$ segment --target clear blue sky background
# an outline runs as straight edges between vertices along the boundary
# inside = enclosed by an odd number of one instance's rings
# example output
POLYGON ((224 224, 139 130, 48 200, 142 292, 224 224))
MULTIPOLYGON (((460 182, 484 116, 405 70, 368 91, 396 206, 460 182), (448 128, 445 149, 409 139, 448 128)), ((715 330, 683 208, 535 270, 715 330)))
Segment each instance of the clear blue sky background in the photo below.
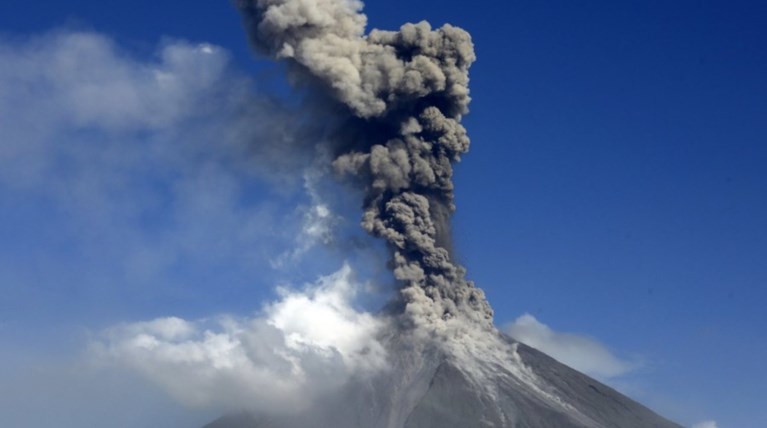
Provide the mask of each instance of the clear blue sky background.
MULTIPOLYGON (((527 312, 554 329, 591 335, 625 358, 642 360, 642 367, 620 382, 626 390, 661 413, 687 424, 714 418, 722 428, 767 426, 767 211, 767 5, 754 1, 512 1, 480 2, 388 0, 368 2, 365 9, 372 27, 392 29, 407 21, 451 22, 472 32, 479 60, 472 70, 472 112, 465 120, 474 145, 457 170, 457 211, 454 228, 457 251, 471 278, 487 291, 500 326, 527 312)), ((193 257, 179 260, 159 284, 121 276, 113 271, 106 251, 97 257, 71 248, 79 234, 60 207, 30 194, 4 190, 0 195, 0 258, 6 272, 0 272, 0 359, 29 358, 52 352, 70 352, 82 343, 85 329, 99 329, 118 322, 172 314, 194 317, 220 312, 247 313, 268 297, 278 274, 268 272, 266 256, 252 270, 224 261, 202 263, 193 257)), ((149 56, 163 37, 211 43, 231 51, 235 66, 258 77, 265 90, 284 95, 286 90, 275 68, 252 59, 237 14, 229 2, 176 2, 165 0, 122 2, 82 1, 65 2, 4 0, 0 5, 0 33, 12 41, 62 28, 89 29, 115 39, 128 53, 149 56)), ((277 214, 294 202, 254 184, 254 199, 278 199, 277 214)))

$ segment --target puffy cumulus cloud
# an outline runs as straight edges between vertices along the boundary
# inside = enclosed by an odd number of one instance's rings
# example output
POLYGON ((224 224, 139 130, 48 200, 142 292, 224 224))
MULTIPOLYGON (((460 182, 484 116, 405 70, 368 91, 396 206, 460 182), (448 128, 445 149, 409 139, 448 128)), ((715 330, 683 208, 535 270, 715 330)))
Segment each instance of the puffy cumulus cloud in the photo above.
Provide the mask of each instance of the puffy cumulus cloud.
POLYGON ((513 338, 545 353, 565 364, 585 373, 603 379, 609 379, 624 375, 638 367, 638 363, 627 361, 616 356, 604 345, 592 338, 581 335, 554 331, 548 326, 542 323, 530 314, 524 314, 511 323, 505 326, 505 331, 513 338))
POLYGON ((165 389, 172 397, 191 407, 211 407, 223 410, 245 409, 271 413, 294 412, 311 403, 313 399, 343 385, 350 377, 370 375, 386 367, 386 351, 375 338, 384 326, 382 320, 366 312, 357 311, 351 304, 358 286, 354 281, 351 268, 347 264, 337 271, 300 290, 278 287, 279 300, 264 306, 261 316, 249 319, 226 317, 191 322, 174 316, 112 327, 92 348, 97 359, 133 369, 165 389))
POLYGON ((709 421, 703 421, 695 424, 690 428, 716 428, 718 427, 717 422, 712 420, 707 420, 709 421))

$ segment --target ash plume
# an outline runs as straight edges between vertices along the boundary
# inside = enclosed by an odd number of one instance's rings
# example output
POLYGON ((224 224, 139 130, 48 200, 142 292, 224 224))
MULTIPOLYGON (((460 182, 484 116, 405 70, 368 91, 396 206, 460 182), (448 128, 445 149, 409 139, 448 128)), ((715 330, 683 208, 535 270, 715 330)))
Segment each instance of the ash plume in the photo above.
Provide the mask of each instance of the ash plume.
POLYGON ((399 31, 366 31, 366 16, 361 13, 362 3, 355 0, 237 0, 237 5, 243 16, 252 45, 261 53, 288 63, 291 74, 301 82, 311 82, 314 88, 341 105, 342 126, 335 134, 333 167, 339 173, 353 176, 363 186, 365 194, 361 224, 366 231, 385 240, 391 250, 394 276, 402 284, 399 299, 409 325, 437 328, 450 319, 467 319, 492 330, 492 311, 481 290, 465 277, 465 269, 451 260, 449 219, 455 209, 451 168, 469 148, 469 139, 461 121, 470 103, 468 70, 475 58, 470 34, 461 29, 447 24, 435 30, 425 22, 403 25, 399 31))
MULTIPOLYGON (((384 240, 391 252, 391 268, 401 287, 391 312, 375 315, 354 308, 354 290, 366 288, 355 282, 351 265, 300 290, 279 287, 279 298, 252 317, 221 316, 190 321, 174 316, 123 324, 107 330, 91 349, 95 358, 142 374, 186 406, 215 407, 228 412, 244 409, 243 419, 225 417, 206 426, 226 428, 264 427, 301 428, 323 426, 342 428, 456 428, 461 427, 562 428, 655 427, 679 428, 612 390, 507 337, 493 327, 491 310, 482 292, 466 279, 464 269, 452 260, 449 221, 455 209, 452 178, 453 166, 469 148, 469 139, 460 119, 469 111, 468 71, 475 58, 470 35, 450 24, 434 30, 428 23, 406 24, 397 32, 367 31, 361 3, 353 0, 237 0, 255 49, 286 64, 295 83, 309 87, 312 102, 322 110, 310 125, 330 119, 320 132, 294 146, 272 138, 260 143, 278 142, 278 153, 297 158, 307 156, 306 144, 317 140, 307 191, 318 210, 308 223, 333 218, 313 187, 331 169, 350 178, 363 192, 362 228, 384 240)), ((292 126, 249 114, 246 118, 276 128, 292 126)), ((318 227, 306 236, 330 235, 330 228, 318 227)), ((303 253, 308 247, 301 245, 284 258, 303 253)), ((255 142, 246 135, 238 142, 255 142)))

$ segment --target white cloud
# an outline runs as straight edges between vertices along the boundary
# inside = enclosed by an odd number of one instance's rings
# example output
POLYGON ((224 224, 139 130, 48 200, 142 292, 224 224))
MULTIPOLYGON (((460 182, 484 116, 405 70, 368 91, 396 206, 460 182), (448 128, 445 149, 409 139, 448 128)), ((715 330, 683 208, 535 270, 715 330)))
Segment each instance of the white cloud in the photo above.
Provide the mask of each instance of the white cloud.
POLYGON ((703 421, 695 424, 690 428, 717 428, 718 426, 716 422, 717 421, 709 420, 707 421, 703 421))
POLYGON ((637 363, 624 360, 616 356, 604 345, 592 338, 578 334, 558 332, 545 325, 529 314, 524 314, 505 327, 505 331, 514 338, 547 354, 570 367, 601 379, 609 379, 624 375, 638 367, 637 363))
POLYGON ((386 359, 385 351, 375 338, 383 322, 368 313, 355 310, 350 303, 357 290, 351 269, 346 265, 337 272, 322 278, 300 291, 282 287, 279 300, 265 306, 261 316, 250 319, 227 317, 192 322, 173 317, 118 326, 107 331, 103 339, 93 346, 94 355, 100 360, 114 363, 137 371, 166 390, 174 398, 191 407, 211 407, 223 410, 243 408, 265 412, 291 412, 309 404, 317 396, 340 386, 351 376, 369 374, 385 367, 386 359))

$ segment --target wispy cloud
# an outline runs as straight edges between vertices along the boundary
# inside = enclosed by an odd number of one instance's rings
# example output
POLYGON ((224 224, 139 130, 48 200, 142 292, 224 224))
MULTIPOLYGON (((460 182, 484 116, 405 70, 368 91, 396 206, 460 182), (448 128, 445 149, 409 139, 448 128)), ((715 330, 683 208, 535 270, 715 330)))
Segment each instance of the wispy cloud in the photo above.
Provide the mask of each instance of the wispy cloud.
POLYGON ((0 196, 0 233, 8 239, 0 252, 0 282, 11 302, 15 293, 60 289, 60 282, 87 294, 86 289, 158 290, 158 286, 187 290, 213 271, 218 288, 228 281, 264 278, 274 248, 288 248, 302 226, 303 217, 293 212, 292 202, 280 205, 280 198, 264 199, 278 182, 282 193, 302 194, 301 172, 311 163, 311 152, 294 150, 297 145, 313 143, 304 135, 295 112, 259 93, 255 83, 234 68, 226 50, 209 44, 170 40, 163 42, 153 55, 137 55, 120 48, 109 38, 98 33, 59 31, 22 40, 0 40, 0 196))
POLYGON ((556 331, 529 314, 524 314, 511 323, 505 326, 505 331, 514 338, 553 357, 563 363, 587 374, 604 380, 618 377, 626 374, 637 368, 639 364, 616 356, 609 348, 595 339, 584 335, 556 331))
MULTIPOLYGON (((341 216, 333 211, 329 202, 325 200, 324 196, 319 187, 319 182, 327 178, 327 170, 318 166, 306 170, 304 174, 304 189, 310 200, 308 205, 300 206, 299 210, 302 215, 301 227, 294 241, 294 247, 283 252, 270 260, 271 266, 276 269, 282 269, 293 266, 308 252, 317 245, 331 245, 336 238, 337 229, 342 220, 341 216)), ((323 158, 322 154, 318 153, 318 157, 323 158)), ((320 163, 315 161, 315 165, 320 163)))
POLYGON ((707 420, 709 421, 703 421, 695 424, 690 428, 718 428, 717 422, 712 420, 707 420))

